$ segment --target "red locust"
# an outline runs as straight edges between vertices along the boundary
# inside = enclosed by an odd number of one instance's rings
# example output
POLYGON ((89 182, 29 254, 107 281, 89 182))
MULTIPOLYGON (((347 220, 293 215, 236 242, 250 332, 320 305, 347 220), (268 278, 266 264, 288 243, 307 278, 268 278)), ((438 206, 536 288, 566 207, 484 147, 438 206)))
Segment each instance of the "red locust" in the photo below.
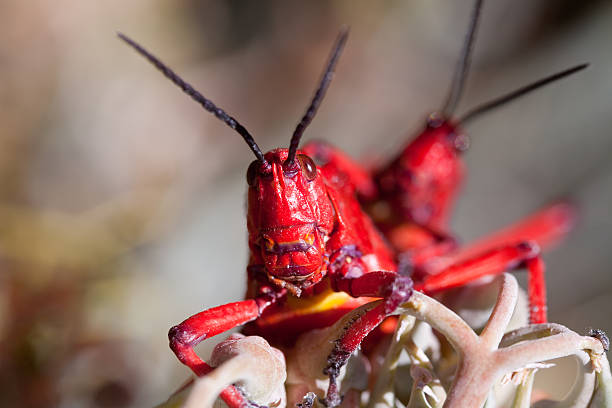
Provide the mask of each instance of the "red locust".
POLYGON ((481 277, 523 267, 527 267, 529 280, 530 319, 532 323, 546 323, 546 287, 544 277, 544 264, 540 257, 540 248, 546 247, 562 238, 572 227, 575 216, 573 207, 568 203, 557 203, 546 208, 505 230, 481 241, 476 245, 457 250, 457 241, 449 230, 448 221, 457 193, 465 173, 461 155, 469 147, 468 138, 462 126, 490 111, 545 85, 586 68, 588 64, 581 64, 538 80, 493 100, 477 106, 455 120, 453 114, 461 96, 467 75, 483 1, 477 0, 473 9, 468 31, 454 75, 449 95, 442 109, 429 115, 422 131, 388 164, 370 172, 339 150, 323 142, 311 142, 303 148, 319 166, 330 167, 354 184, 367 211, 399 255, 400 270, 411 272, 415 283, 415 289, 431 293, 465 284, 481 277))
MULTIPOLYGON (((215 307, 192 316, 169 331, 170 346, 180 360, 200 376, 211 372, 211 367, 199 358, 192 348, 201 341, 252 321, 250 332, 262 334, 273 326, 277 341, 291 341, 301 332, 330 325, 348 311, 375 298, 385 298, 384 302, 353 321, 336 344, 325 369, 330 378, 326 402, 331 407, 340 403, 336 380, 339 370, 369 332, 411 296, 413 283, 409 277, 397 275, 393 252, 360 206, 352 185, 335 176, 332 168, 317 168, 312 159, 298 149, 301 136, 315 114, 332 78, 334 69, 347 38, 348 31, 341 30, 318 88, 309 107, 293 133, 288 149, 280 148, 263 154, 250 134, 240 123, 193 88, 159 60, 126 36, 119 34, 120 38, 130 45, 202 106, 240 134, 256 156, 247 171, 248 193, 247 225, 250 251, 247 300, 215 307)), ((220 396, 233 408, 249 403, 236 387, 230 385, 220 396)))

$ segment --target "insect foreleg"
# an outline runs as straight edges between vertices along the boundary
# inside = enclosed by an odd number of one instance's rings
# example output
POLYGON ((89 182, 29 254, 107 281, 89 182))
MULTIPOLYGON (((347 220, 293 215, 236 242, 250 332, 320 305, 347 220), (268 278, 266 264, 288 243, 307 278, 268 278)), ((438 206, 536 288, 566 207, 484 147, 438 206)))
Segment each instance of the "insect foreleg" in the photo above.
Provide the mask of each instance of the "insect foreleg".
MULTIPOLYGON (((273 294, 266 294, 253 299, 231 303, 209 309, 192 316, 181 323, 171 328, 168 334, 171 348, 181 362, 189 367, 196 375, 201 376, 205 375, 213 369, 196 354, 193 348, 202 341, 258 318, 264 310, 279 298, 273 294)), ((229 386, 219 396, 232 408, 238 408, 249 403, 235 387, 229 386)))
POLYGON ((374 271, 355 278, 340 277, 335 279, 335 289, 344 291, 355 297, 384 297, 383 303, 368 311, 355 320, 351 321, 341 337, 337 341, 328 359, 324 373, 329 376, 330 382, 324 403, 329 407, 334 407, 339 405, 341 401, 337 381, 340 369, 345 365, 349 357, 360 345, 366 336, 380 324, 384 319, 395 311, 397 307, 409 299, 413 291, 413 283, 411 279, 393 272, 379 271, 374 271))

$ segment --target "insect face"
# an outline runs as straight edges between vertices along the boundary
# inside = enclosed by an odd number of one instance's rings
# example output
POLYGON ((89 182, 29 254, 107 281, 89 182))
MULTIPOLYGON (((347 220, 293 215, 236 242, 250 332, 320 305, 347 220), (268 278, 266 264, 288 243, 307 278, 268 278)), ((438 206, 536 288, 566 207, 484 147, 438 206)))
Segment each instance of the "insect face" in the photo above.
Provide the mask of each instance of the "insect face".
POLYGON ((313 162, 308 156, 301 154, 297 155, 293 166, 285 166, 289 149, 277 149, 265 154, 265 164, 255 160, 250 166, 247 177, 249 182, 248 203, 248 222, 250 247, 261 255, 267 276, 272 282, 288 287, 292 285, 303 289, 319 281, 324 274, 325 258, 325 243, 333 228, 334 210, 326 192, 323 180, 313 162))

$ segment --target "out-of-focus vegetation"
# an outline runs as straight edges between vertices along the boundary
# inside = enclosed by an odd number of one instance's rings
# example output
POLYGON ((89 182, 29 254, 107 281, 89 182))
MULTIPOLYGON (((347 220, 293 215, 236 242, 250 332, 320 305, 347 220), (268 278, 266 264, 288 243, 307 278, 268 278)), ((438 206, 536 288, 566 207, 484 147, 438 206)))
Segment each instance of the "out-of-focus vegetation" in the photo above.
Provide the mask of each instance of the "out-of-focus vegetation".
MULTIPOLYGON (((155 52, 210 98, 241 120, 266 150, 286 143, 308 100, 337 29, 347 23, 353 31, 328 96, 305 138, 323 138, 366 160, 379 161, 399 147, 429 111, 439 106, 447 90, 472 1, 449 2, 424 0, 375 2, 357 1, 188 1, 22 2, 9 0, 0 4, 0 336, 0 406, 120 407, 147 406, 164 399, 189 375, 167 348, 166 329, 203 308, 242 297, 246 254, 244 211, 244 173, 252 157, 244 143, 218 120, 204 112, 115 37, 116 29, 127 33, 155 52)), ((579 203, 583 216, 576 232, 562 248, 548 256, 551 318, 578 330, 587 325, 612 330, 610 311, 612 223, 612 178, 610 125, 612 55, 608 52, 612 23, 612 6, 607 2, 488 0, 471 73, 460 111, 539 77, 583 61, 592 62, 590 70, 540 91, 469 126, 473 146, 466 156, 469 173, 454 224, 467 240, 506 224, 552 199, 569 195, 579 203)), ((210 341, 199 349, 205 354, 213 347, 210 341)))

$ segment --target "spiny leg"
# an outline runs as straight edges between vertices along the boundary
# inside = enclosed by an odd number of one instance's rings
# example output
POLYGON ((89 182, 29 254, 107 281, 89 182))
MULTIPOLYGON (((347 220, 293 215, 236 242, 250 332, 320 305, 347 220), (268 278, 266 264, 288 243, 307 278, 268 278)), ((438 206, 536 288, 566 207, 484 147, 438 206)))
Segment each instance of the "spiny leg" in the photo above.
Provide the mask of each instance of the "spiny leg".
POLYGON ((363 314, 348 324, 342 336, 336 341, 333 349, 328 359, 324 373, 329 376, 330 381, 326 397, 323 402, 328 407, 335 407, 341 404, 341 399, 337 379, 341 369, 346 363, 351 354, 360 346, 366 336, 380 324, 384 319, 395 311, 397 307, 409 299, 413 291, 413 283, 411 279, 393 272, 377 271, 368 273, 356 278, 349 278, 339 277, 335 281, 336 290, 347 292, 354 297, 384 297, 384 302, 363 314))

